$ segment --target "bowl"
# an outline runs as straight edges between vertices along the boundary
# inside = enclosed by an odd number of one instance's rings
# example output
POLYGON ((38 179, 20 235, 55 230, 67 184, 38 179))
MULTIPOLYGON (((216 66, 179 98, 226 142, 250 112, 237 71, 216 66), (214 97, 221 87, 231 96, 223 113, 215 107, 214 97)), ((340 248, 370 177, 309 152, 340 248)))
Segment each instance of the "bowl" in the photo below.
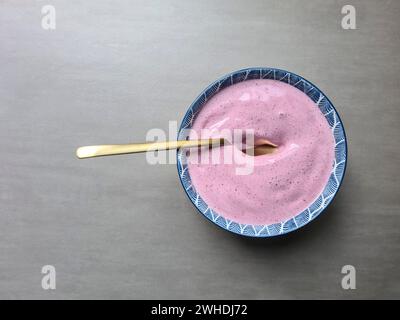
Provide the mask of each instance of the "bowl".
POLYGON ((232 72, 215 81, 205 88, 189 107, 181 123, 177 138, 183 139, 183 129, 190 129, 197 115, 208 100, 220 91, 227 87, 240 82, 255 79, 270 79, 284 82, 300 90, 313 100, 325 117, 334 136, 335 144, 335 150, 334 161, 329 179, 322 192, 312 204, 303 211, 298 213, 291 219, 272 224, 264 225, 243 224, 225 218, 209 207, 196 191, 192 184, 186 159, 186 152, 181 149, 177 151, 177 166, 179 178, 185 192, 193 204, 203 216, 218 226, 230 232, 249 237, 270 237, 283 235, 301 228, 315 219, 324 211, 333 200, 341 185, 345 173, 347 158, 347 142, 344 127, 337 111, 324 93, 308 80, 294 73, 280 69, 265 67, 253 67, 232 72))

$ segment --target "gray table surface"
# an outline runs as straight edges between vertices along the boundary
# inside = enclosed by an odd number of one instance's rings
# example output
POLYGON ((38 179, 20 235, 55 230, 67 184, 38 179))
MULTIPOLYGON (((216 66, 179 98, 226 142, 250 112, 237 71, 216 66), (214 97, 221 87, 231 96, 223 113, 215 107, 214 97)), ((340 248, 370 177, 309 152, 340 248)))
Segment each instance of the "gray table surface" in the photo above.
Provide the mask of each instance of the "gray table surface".
POLYGON ((400 1, 350 1, 357 13, 357 30, 344 30, 341 26, 341 7, 349 1, 122 1, 86 1, 80 0, 20 1, 2 0, 0 6, 0 299, 145 298, 207 299, 222 298, 346 298, 400 298, 400 211, 399 176, 400 64, 399 57, 400 1), (183 192, 174 165, 150 166, 143 155, 101 158, 81 161, 74 157, 76 146, 143 140, 149 128, 168 129, 168 120, 181 120, 188 106, 204 87, 223 74, 248 66, 275 66, 298 73, 316 84, 329 96, 341 115, 348 135, 349 161, 345 180, 333 205, 317 220, 298 232, 276 239, 249 239, 227 233, 211 224, 198 214, 183 192), (56 9, 56 29, 48 32, 41 27, 41 7, 51 3, 56 9), (343 290, 341 268, 349 263, 357 269, 357 290, 343 290), (41 268, 48 264, 56 266, 57 290, 43 290, 41 268))

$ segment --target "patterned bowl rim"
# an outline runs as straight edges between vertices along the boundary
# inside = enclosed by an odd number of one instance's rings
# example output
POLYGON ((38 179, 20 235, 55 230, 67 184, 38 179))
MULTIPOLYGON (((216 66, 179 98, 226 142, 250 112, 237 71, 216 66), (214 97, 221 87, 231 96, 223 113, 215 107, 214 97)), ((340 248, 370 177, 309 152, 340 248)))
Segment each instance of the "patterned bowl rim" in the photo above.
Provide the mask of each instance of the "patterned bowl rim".
MULTIPOLYGON (((224 88, 237 83, 258 78, 246 78, 250 72, 260 72, 260 80, 263 71, 267 74, 273 73, 274 78, 272 79, 284 82, 298 89, 295 85, 290 83, 291 76, 301 79, 297 83, 302 81, 304 86, 307 85, 311 88, 305 93, 311 98, 326 118, 331 111, 336 122, 333 127, 329 124, 334 133, 335 127, 338 123, 340 133, 343 137, 338 143, 334 134, 335 140, 335 162, 333 172, 336 170, 339 165, 343 164, 343 168, 342 173, 339 178, 333 173, 331 175, 324 189, 314 202, 308 206, 305 210, 297 214, 290 219, 278 223, 266 225, 260 225, 244 224, 227 219, 221 216, 208 207, 204 212, 200 209, 199 205, 191 198, 183 180, 181 173, 183 169, 180 157, 181 150, 177 150, 177 167, 179 179, 187 197, 194 206, 205 218, 225 231, 247 237, 265 238, 281 236, 297 230, 303 227, 321 215, 329 206, 333 201, 337 194, 343 182, 347 166, 348 152, 347 138, 343 124, 339 114, 330 99, 318 87, 308 80, 298 74, 282 69, 270 67, 247 67, 249 68, 240 69, 224 75, 219 78, 206 87, 194 100, 186 112, 182 120, 178 133, 178 139, 185 125, 185 121, 191 114, 194 106, 204 97, 206 97, 206 92, 210 91, 214 86, 218 86, 217 90, 213 92, 211 96, 207 96, 207 100, 217 93, 222 82, 231 79, 231 83, 224 87, 224 88), (337 184, 333 193, 326 202, 323 195, 330 183, 332 175, 335 176, 337 184), (336 146, 341 143, 344 143, 344 160, 337 164, 336 146), (324 98, 331 108, 329 112, 323 113, 319 104, 324 98), (314 89, 319 95, 318 101, 314 101, 308 94, 314 89), (233 83, 233 77, 246 72, 246 76, 238 82, 233 83), (310 208, 315 205, 320 197, 322 197, 321 204, 318 209, 311 213, 310 208), (282 78, 276 79, 276 73, 287 73, 282 78), (304 220, 302 215, 307 215, 307 211, 310 219, 304 220), (209 210, 211 214, 207 216, 206 211, 209 210), (287 82, 282 80, 288 76, 287 82), (290 222, 289 227, 284 226, 290 222), (225 220, 225 224, 221 223, 225 220)), ((200 111, 207 101, 206 98, 199 108, 200 111)), ((199 199, 204 202, 199 196, 195 190, 199 199)), ((196 117, 197 113, 192 120, 196 117)))

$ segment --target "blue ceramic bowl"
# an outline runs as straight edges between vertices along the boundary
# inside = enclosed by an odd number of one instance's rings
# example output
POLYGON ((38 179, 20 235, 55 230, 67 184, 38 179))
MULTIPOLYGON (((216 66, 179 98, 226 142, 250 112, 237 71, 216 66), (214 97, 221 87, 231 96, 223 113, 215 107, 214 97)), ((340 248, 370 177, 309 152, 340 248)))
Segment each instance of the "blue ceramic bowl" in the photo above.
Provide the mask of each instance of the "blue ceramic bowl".
POLYGON ((273 224, 263 225, 242 224, 225 218, 209 207, 196 191, 192 184, 187 165, 187 161, 185 161, 186 153, 181 150, 177 150, 177 165, 179 177, 183 187, 187 195, 199 212, 212 222, 225 230, 245 236, 256 237, 269 237, 281 235, 288 233, 300 228, 313 220, 322 213, 333 200, 341 185, 345 172, 347 157, 347 145, 345 133, 340 117, 330 101, 321 90, 309 81, 298 75, 284 70, 272 68, 249 68, 236 71, 222 77, 211 84, 200 94, 190 106, 183 119, 179 130, 178 139, 183 137, 182 129, 190 129, 197 115, 207 101, 218 92, 231 85, 244 81, 254 79, 271 79, 281 81, 291 85, 302 91, 312 99, 320 110, 324 115, 332 131, 335 141, 335 159, 332 165, 332 172, 328 181, 324 189, 315 201, 306 209, 288 220, 273 224))

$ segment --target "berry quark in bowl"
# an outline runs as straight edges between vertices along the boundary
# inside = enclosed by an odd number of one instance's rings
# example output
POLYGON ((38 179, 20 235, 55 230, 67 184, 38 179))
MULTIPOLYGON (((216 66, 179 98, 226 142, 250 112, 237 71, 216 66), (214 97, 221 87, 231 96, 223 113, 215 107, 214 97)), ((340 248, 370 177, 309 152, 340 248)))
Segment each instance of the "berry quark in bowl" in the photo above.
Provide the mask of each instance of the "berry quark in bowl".
POLYGON ((319 216, 333 200, 341 184, 345 172, 347 157, 347 146, 345 132, 340 117, 330 101, 315 85, 300 76, 284 70, 272 68, 248 68, 228 74, 208 86, 195 100, 189 108, 181 124, 178 139, 212 138, 224 136, 227 132, 251 130, 255 137, 265 138, 277 145, 275 152, 254 157, 243 153, 235 144, 226 144, 217 148, 202 148, 200 158, 198 153, 181 149, 177 151, 178 173, 183 187, 190 200, 203 216, 225 230, 245 236, 258 237, 268 237, 286 234, 303 226, 319 216))

